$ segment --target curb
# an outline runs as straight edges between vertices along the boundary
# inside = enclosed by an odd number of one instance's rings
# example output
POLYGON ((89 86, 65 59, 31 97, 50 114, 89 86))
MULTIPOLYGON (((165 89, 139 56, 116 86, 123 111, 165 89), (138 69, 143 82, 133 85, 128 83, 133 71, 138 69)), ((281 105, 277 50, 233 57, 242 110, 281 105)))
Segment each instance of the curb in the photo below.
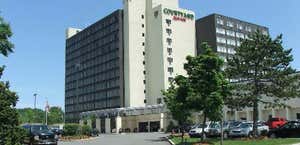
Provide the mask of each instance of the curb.
POLYGON ((175 144, 169 137, 165 137, 165 138, 171 145, 175 145, 175 144))

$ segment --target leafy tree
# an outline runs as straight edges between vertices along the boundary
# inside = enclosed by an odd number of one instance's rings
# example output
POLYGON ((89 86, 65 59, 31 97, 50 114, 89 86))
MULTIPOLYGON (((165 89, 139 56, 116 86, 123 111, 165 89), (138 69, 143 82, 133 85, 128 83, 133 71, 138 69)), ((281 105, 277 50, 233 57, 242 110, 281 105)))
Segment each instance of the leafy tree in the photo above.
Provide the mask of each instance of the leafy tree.
POLYGON ((10 28, 10 25, 4 21, 2 17, 0 17, 0 53, 5 56, 7 57, 9 53, 13 52, 14 45, 9 41, 9 39, 12 35, 13 34, 10 28))
MULTIPOLYGON (((212 50, 207 43, 202 43, 201 47, 204 51, 204 53, 200 55, 195 57, 190 57, 192 56, 187 57, 187 62, 184 67, 187 72, 192 92, 188 99, 193 110, 197 111, 202 112, 204 117, 203 122, 205 124, 208 117, 212 121, 220 121, 222 117, 222 110, 224 102, 223 99, 224 95, 228 92, 228 86, 227 88, 228 83, 225 79, 222 69, 223 64, 223 60, 218 57, 212 50)), ((201 140, 204 140, 204 124, 203 126, 202 130, 202 134, 201 140)))
MULTIPOLYGON (((24 135, 24 130, 17 126, 19 125, 18 114, 15 107, 18 100, 18 97, 16 93, 10 90, 10 87, 8 82, 2 82, 1 80, 0 85, 0 144, 9 145, 20 145, 23 139, 24 135)), ((4 56, 8 56, 9 53, 12 52, 13 48, 13 44, 9 41, 9 39, 12 35, 12 33, 10 27, 8 23, 4 22, 3 18, 0 17, 0 53, 4 56)), ((2 75, 4 70, 4 67, 0 67, 0 79, 2 75)))
POLYGON ((241 46, 235 49, 236 53, 228 62, 228 66, 226 70, 234 84, 233 96, 229 99, 231 103, 229 106, 234 108, 253 107, 253 117, 254 123, 253 132, 256 137, 257 135, 258 107, 259 103, 262 103, 270 107, 283 106, 282 100, 285 100, 299 96, 299 76, 295 75, 296 70, 291 67, 290 64, 293 60, 293 56, 291 54, 292 49, 284 49, 282 45, 282 35, 278 36, 274 39, 267 35, 262 34, 259 30, 249 36, 249 39, 242 40, 241 46))
POLYGON ((170 111, 174 120, 178 121, 178 123, 181 129, 180 128, 182 135, 182 143, 183 141, 185 126, 188 120, 188 118, 191 114, 190 113, 190 107, 188 102, 188 98, 190 95, 190 84, 188 79, 183 76, 176 76, 174 80, 170 85, 170 87, 167 91, 163 91, 164 98, 165 104, 166 102, 167 107, 170 111))
POLYGON ((48 120, 49 124, 57 124, 65 122, 63 120, 64 111, 63 113, 63 110, 59 107, 51 107, 49 110, 48 116, 48 120))
POLYGON ((28 123, 45 123, 45 113, 44 111, 40 109, 25 108, 23 109, 19 109, 17 110, 19 115, 19 119, 21 124, 28 123))

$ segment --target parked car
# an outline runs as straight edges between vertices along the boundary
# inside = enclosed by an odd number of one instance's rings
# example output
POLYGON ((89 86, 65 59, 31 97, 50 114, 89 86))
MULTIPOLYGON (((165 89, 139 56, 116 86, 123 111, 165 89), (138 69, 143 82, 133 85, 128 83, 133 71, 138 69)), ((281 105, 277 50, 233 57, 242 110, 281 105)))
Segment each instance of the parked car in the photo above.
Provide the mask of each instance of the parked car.
POLYGON ((292 137, 300 137, 300 122, 298 121, 292 121, 290 122, 289 122, 278 128, 272 129, 270 130, 269 134, 268 134, 270 138, 275 138, 279 137, 283 138, 292 137))
POLYGON ((63 130, 58 128, 53 128, 49 130, 53 131, 52 132, 59 136, 63 135, 63 130))
POLYGON ((48 129, 49 128, 45 125, 24 125, 23 128, 26 129, 27 133, 26 138, 25 136, 24 144, 33 145, 39 145, 43 144, 52 145, 57 145, 58 136, 54 133, 48 129))
POLYGON ((207 135, 211 137, 214 137, 222 135, 221 134, 221 124, 219 123, 211 123, 209 127, 207 135))
POLYGON ((224 122, 223 125, 223 136, 226 140, 229 136, 230 129, 238 127, 243 123, 239 121, 226 121, 228 122, 224 122))
MULTIPOLYGON (((253 133, 253 123, 242 123, 240 126, 230 129, 229 134, 230 137, 252 137, 253 133)), ((268 126, 264 125, 265 124, 258 123, 257 126, 258 131, 258 135, 262 135, 264 131, 265 133, 266 131, 266 135, 269 130, 268 126)))
POLYGON ((203 124, 198 124, 193 127, 189 132, 189 136, 192 137, 199 137, 203 135, 206 137, 206 136, 210 134, 208 134, 210 129, 215 128, 216 128, 216 127, 218 123, 214 122, 208 122, 204 125, 203 124), (204 133, 202 133, 202 129, 203 125, 204 127, 204 133))
POLYGON ((280 127, 288 122, 287 121, 285 118, 278 117, 274 117, 276 118, 270 118, 267 123, 270 129, 272 129, 280 127))
POLYGON ((193 127, 189 132, 189 136, 192 137, 199 137, 203 135, 207 136, 206 135, 208 132, 209 127, 210 123, 211 122, 207 122, 207 123, 203 125, 204 124, 198 124, 193 127), (202 134, 202 129, 204 125, 204 134, 202 134))

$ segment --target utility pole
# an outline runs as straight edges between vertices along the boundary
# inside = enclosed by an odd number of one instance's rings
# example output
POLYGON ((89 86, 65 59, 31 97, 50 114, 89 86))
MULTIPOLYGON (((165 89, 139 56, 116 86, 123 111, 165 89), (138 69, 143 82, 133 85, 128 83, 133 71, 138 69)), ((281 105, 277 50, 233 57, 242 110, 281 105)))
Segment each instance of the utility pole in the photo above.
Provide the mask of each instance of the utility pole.
POLYGON ((45 113, 45 124, 48 125, 48 112, 49 110, 48 99, 46 99, 45 113))
POLYGON ((37 93, 33 94, 34 98, 34 109, 36 109, 36 100, 37 94, 35 94, 37 93))

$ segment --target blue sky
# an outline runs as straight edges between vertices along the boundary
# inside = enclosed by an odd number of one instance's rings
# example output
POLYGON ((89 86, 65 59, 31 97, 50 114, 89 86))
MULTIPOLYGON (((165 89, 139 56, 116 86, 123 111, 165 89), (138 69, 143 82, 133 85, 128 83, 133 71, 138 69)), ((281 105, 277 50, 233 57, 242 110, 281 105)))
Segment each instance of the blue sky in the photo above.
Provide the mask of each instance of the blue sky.
MULTIPOLYGON (((38 93, 38 107, 43 108, 47 97, 51 106, 64 106, 64 70, 65 48, 65 29, 68 27, 74 27, 83 28, 95 22, 111 12, 122 7, 122 0, 31 0, 0 0, 0 15, 4 17, 6 21, 10 22, 14 34, 12 41, 16 46, 15 52, 7 58, 1 56, 0 61, 0 65, 6 65, 6 70, 2 80, 9 80, 11 85, 12 90, 16 91, 20 97, 17 108, 29 107, 33 107, 33 94, 38 93)), ((275 36, 281 33, 283 34, 284 44, 285 48, 293 48, 294 61, 292 65, 300 71, 300 44, 298 43, 300 38, 300 31, 299 27, 300 21, 300 0, 288 0, 284 1, 274 0, 250 0, 246 1, 236 0, 180 0, 180 7, 190 9, 196 12, 196 17, 199 18, 212 13, 218 13, 237 18, 269 27, 271 35, 275 36)))

